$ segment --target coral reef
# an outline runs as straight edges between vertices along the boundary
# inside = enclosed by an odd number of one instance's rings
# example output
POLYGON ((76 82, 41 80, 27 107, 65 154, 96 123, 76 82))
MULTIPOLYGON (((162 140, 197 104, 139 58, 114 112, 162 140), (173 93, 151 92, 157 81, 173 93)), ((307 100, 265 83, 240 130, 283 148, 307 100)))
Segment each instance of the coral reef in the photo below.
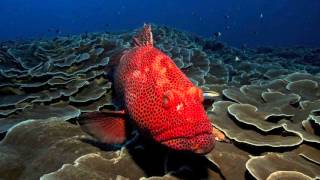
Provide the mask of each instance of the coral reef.
POLYGON ((286 48, 261 47, 256 49, 230 47, 223 43, 201 38, 191 34, 167 27, 154 25, 153 29, 155 45, 170 56, 186 75, 205 92, 205 107, 213 126, 225 134, 227 142, 218 142, 213 151, 205 156, 198 156, 182 152, 172 152, 163 147, 143 139, 139 139, 124 147, 113 146, 100 143, 90 136, 83 132, 75 120, 81 113, 116 109, 117 105, 114 101, 113 85, 108 66, 110 60, 122 50, 130 47, 131 39, 136 30, 122 33, 93 33, 43 40, 37 40, 22 42, 0 42, 0 131, 2 139, 0 143, 0 179, 140 179, 244 179, 248 178, 263 179, 310 179, 320 177, 320 82, 319 49, 298 47, 286 48), (209 92, 217 92, 212 96, 209 92))

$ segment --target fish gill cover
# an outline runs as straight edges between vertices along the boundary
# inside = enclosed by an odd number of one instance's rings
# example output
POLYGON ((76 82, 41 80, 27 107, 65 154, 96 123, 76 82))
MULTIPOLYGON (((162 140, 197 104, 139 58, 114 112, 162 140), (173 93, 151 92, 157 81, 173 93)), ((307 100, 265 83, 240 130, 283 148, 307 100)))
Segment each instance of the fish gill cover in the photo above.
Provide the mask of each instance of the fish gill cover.
POLYGON ((225 1, 206 1, 195 3, 188 1, 97 1, 56 1, 42 3, 35 1, 1 1, 0 6, 1 22, 0 35, 2 42, 0 48, 0 178, 5 179, 176 179, 277 179, 281 178, 294 179, 310 179, 320 177, 320 73, 319 24, 316 23, 319 18, 319 2, 310 0, 302 6, 300 1, 225 1), (226 139, 217 142, 213 150, 205 155, 197 155, 187 152, 173 151, 140 136, 136 137, 134 132, 123 146, 102 143, 82 130, 77 121, 84 113, 99 112, 110 112, 118 109, 113 79, 109 66, 123 49, 130 49, 133 43, 132 39, 144 23, 152 21, 153 44, 172 59, 187 77, 204 92, 204 106, 212 126, 221 131, 226 139), (251 49, 247 46, 258 46, 251 49))

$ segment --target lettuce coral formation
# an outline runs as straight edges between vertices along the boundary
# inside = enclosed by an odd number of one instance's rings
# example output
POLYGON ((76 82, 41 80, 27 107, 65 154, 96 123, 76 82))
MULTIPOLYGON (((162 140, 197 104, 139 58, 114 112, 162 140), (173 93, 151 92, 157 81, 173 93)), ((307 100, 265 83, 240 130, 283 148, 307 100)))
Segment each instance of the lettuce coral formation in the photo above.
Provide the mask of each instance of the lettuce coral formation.
POLYGON ((140 140, 121 150, 100 144, 83 132, 74 121, 81 113, 102 110, 114 109, 118 107, 112 100, 114 96, 111 82, 106 65, 120 49, 129 47, 134 31, 122 33, 96 33, 67 37, 60 37, 50 40, 36 40, 28 42, 2 42, 0 48, 0 131, 4 137, 0 144, 0 178, 9 179, 17 179, 22 177, 48 179, 56 178, 63 179, 85 179, 110 177, 114 179, 137 179, 143 177, 147 179, 163 178, 168 179, 185 178, 244 179, 249 176, 259 179, 273 179, 277 177, 300 177, 305 179, 319 177, 320 167, 319 133, 320 105, 320 68, 316 61, 320 53, 319 49, 297 48, 278 48, 238 49, 210 40, 205 40, 199 37, 167 27, 154 25, 154 33, 155 45, 170 56, 189 78, 206 92, 215 91, 220 95, 208 98, 204 104, 213 125, 224 133, 229 142, 218 142, 215 149, 204 157, 194 157, 187 155, 166 154, 166 151, 140 140))

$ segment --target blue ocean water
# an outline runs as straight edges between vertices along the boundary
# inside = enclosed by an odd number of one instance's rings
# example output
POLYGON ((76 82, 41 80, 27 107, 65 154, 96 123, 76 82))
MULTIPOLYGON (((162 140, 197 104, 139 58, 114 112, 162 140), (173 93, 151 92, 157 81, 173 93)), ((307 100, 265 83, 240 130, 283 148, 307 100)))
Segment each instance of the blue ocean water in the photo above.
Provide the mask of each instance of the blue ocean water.
POLYGON ((221 40, 233 46, 240 46, 244 44, 251 46, 320 46, 320 0, 224 0, 203 0, 199 1, 189 0, 94 0, 87 1, 83 0, 58 0, 52 1, 30 0, 1 0, 0 5, 0 41, 20 39, 51 37, 59 35, 67 35, 88 32, 113 31, 121 31, 130 30, 141 26, 144 22, 148 22, 165 25, 192 32, 200 36, 209 37, 213 36, 214 32, 221 32, 221 40))

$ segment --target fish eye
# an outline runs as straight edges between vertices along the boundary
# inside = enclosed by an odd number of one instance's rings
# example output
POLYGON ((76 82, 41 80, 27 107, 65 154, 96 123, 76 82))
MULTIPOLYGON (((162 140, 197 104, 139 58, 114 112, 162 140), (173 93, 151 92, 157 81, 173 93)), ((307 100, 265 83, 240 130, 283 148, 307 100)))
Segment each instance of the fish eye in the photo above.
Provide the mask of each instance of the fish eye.
POLYGON ((163 100, 163 104, 162 102, 164 108, 169 109, 174 103, 174 98, 175 100, 174 95, 174 93, 170 90, 169 90, 165 92, 162 99, 163 100))

